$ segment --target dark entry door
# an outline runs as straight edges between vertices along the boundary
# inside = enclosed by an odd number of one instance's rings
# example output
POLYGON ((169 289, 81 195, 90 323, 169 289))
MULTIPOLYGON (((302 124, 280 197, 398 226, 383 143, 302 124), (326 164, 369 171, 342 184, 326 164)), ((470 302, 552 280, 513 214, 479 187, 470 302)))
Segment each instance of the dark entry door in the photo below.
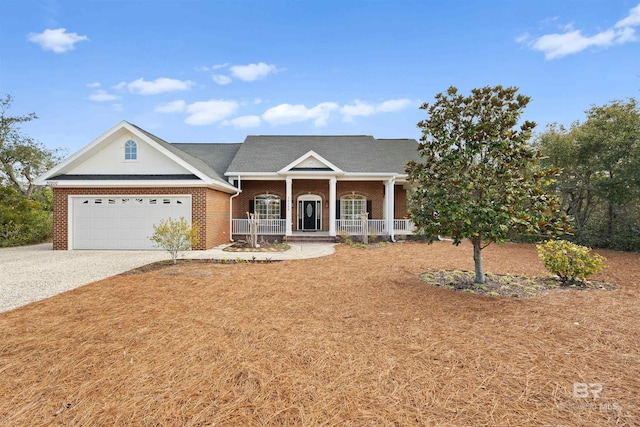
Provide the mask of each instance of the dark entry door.
POLYGON ((316 201, 303 201, 303 230, 316 230, 316 201))

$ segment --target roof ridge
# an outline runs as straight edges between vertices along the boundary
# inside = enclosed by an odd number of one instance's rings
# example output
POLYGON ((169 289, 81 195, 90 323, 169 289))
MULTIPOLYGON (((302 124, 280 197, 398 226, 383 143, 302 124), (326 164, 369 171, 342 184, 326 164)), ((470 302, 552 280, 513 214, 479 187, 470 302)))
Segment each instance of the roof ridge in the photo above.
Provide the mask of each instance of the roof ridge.
POLYGON ((369 137, 373 138, 373 136, 364 134, 350 135, 345 134, 339 135, 319 135, 315 134, 303 135, 282 135, 284 134, 276 135, 263 135, 251 134, 246 137, 317 137, 325 137, 329 138, 342 137, 369 137))

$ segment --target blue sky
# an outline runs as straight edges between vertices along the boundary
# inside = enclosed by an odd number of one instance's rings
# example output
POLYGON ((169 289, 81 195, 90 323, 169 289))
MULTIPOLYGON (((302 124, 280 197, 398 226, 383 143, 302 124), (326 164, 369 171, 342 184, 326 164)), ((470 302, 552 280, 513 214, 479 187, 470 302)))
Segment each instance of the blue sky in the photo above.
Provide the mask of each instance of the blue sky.
POLYGON ((249 134, 366 134, 381 138, 420 138, 416 123, 426 116, 418 107, 452 85, 467 93, 472 88, 490 85, 519 86, 520 92, 533 98, 523 118, 536 121, 540 132, 547 123, 581 120, 589 106, 640 95, 640 0, 520 1, 387 1, 113 0, 0 0, 0 93, 14 96, 13 114, 37 113, 40 119, 24 126, 23 131, 51 148, 64 148, 70 155, 120 121, 127 120, 170 142, 241 142, 249 134))

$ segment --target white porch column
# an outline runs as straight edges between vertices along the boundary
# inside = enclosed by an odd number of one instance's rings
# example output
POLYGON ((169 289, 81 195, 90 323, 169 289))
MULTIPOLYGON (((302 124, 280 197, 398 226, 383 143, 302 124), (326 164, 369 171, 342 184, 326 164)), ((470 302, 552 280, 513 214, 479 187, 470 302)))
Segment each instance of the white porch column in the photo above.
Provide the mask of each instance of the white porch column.
POLYGON ((337 181, 336 177, 331 177, 329 181, 329 236, 336 236, 336 185, 337 181))
POLYGON ((387 228, 389 235, 392 240, 394 239, 394 216, 395 194, 395 180, 396 179, 392 178, 385 182, 385 210, 384 210, 387 228))
POLYGON ((288 176, 286 179, 286 236, 292 236, 292 202, 293 204, 292 197, 292 178, 288 176))

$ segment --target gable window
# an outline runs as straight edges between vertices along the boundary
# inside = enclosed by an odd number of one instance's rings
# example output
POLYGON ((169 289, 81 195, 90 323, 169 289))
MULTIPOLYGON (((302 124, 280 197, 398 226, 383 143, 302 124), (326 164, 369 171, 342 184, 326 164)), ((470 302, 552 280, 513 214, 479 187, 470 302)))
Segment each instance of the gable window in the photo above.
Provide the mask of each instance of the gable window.
POLYGON ((281 217, 280 197, 270 194, 261 194, 263 195, 256 196, 254 200, 255 212, 259 214, 259 219, 280 219, 281 217))
POLYGON ((343 196, 340 200, 340 218, 347 220, 360 220, 360 214, 367 211, 367 207, 366 198, 360 195, 349 195, 343 196))
POLYGON ((130 140, 125 143, 124 150, 125 150, 124 155, 124 159, 129 161, 133 161, 137 160, 137 144, 134 140, 130 140))

